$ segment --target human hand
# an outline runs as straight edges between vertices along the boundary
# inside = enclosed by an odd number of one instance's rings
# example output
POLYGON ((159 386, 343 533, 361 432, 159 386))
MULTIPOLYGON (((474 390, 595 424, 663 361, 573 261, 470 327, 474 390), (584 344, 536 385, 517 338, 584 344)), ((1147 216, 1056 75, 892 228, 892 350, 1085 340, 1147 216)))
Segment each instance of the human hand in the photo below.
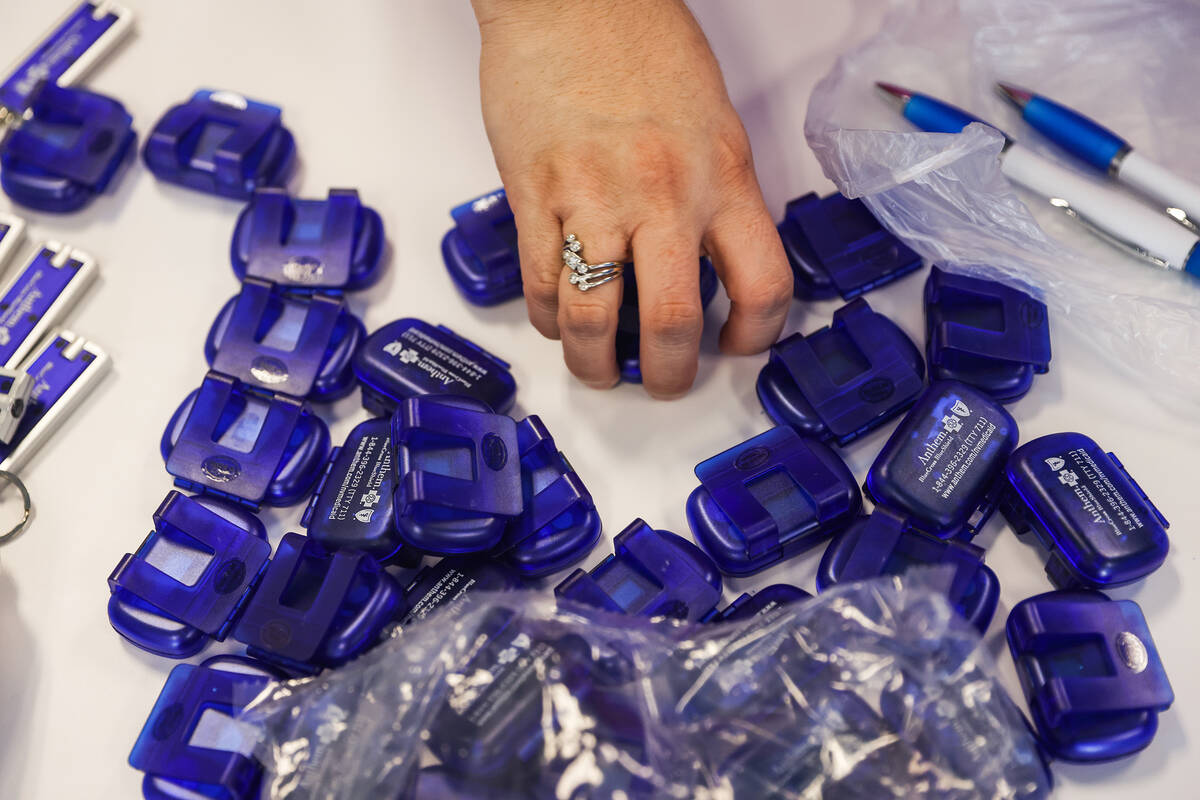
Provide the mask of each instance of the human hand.
POLYGON ((732 303, 719 340, 723 351, 746 354, 761 351, 776 341, 785 319, 794 282, 757 182, 745 131, 728 98, 719 68, 700 28, 681 0, 473 0, 482 33, 481 82, 485 126, 518 228, 520 259, 530 322, 545 336, 561 340, 568 369, 590 387, 609 388, 619 380, 614 344, 622 291, 619 279, 582 293, 570 283, 560 253, 565 234, 577 235, 587 262, 635 261, 641 329, 641 367, 646 391, 658 398, 681 397, 694 383, 703 318, 698 284, 700 252, 710 255, 732 303))

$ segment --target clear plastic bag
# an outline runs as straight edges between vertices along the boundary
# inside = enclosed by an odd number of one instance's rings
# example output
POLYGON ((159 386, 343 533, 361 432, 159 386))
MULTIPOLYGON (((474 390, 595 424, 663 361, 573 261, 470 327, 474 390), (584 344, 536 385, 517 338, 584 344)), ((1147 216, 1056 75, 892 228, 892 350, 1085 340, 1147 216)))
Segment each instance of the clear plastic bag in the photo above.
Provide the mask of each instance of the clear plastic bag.
POLYGON ((522 592, 487 595, 409 628, 354 662, 316 678, 276 685, 242 715, 264 731, 258 754, 267 767, 263 796, 273 800, 323 798, 708 798, 1036 798, 1048 794, 1049 776, 1022 716, 992 676, 980 637, 917 572, 904 576, 836 587, 816 598, 737 622, 696 626, 610 615, 592 610, 563 611, 546 595, 522 592))
POLYGON ((1003 138, 991 128, 972 124, 961 134, 918 133, 875 92, 874 81, 885 80, 945 99, 1001 127, 1026 146, 1069 164, 1071 159, 1030 129, 992 89, 997 79, 1025 86, 1103 121, 1152 158, 1200 182, 1200 150, 1193 144, 1200 127, 1200 103, 1187 101, 1200 33, 1200 5, 1182 0, 906 0, 894 4, 879 34, 843 57, 812 92, 806 122, 806 136, 827 174, 847 196, 861 197, 885 225, 925 257, 957 270, 1020 285, 1044 298, 1055 317, 1104 354, 1106 359, 1163 397, 1200 406, 1200 283, 1179 273, 1155 269, 1100 241, 1041 198, 1015 192, 999 170, 997 158, 1003 138))

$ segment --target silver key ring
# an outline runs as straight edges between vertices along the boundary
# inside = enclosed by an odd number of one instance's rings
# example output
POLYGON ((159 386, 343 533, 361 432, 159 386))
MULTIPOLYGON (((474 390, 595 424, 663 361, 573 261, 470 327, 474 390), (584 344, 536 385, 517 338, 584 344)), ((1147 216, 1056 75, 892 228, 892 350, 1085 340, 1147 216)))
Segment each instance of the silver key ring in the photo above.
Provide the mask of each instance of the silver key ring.
POLYGON ((17 488, 22 498, 23 514, 18 523, 6 533, 0 534, 0 547, 6 544, 25 530, 31 520, 31 498, 25 485, 15 474, 7 471, 0 470, 0 478, 17 488))

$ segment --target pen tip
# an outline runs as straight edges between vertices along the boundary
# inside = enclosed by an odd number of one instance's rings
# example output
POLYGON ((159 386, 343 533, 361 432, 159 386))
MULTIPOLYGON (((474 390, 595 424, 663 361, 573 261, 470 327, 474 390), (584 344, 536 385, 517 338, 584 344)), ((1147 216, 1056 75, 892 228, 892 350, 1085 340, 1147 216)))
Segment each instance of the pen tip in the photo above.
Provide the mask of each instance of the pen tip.
POLYGON ((1023 109, 1033 96, 1033 93, 1025 89, 1001 82, 997 82, 996 87, 998 93, 1001 97, 1010 102, 1018 108, 1023 109))
POLYGON ((875 85, 887 100, 894 103, 901 108, 912 98, 913 92, 897 85, 885 82, 877 81, 875 85))

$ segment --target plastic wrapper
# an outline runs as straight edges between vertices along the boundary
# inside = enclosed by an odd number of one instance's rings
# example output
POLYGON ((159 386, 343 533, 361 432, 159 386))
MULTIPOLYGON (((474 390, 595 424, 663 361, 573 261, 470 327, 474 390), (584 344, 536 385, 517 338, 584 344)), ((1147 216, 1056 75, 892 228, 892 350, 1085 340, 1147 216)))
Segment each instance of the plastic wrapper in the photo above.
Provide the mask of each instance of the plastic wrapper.
POLYGON ((274 685, 242 715, 264 734, 257 754, 266 767, 262 795, 273 800, 323 798, 709 798, 1037 798, 1049 793, 1049 776, 1022 716, 990 673, 981 640, 919 573, 836 587, 820 596, 736 622, 696 626, 611 615, 589 609, 561 609, 552 598, 529 592, 487 594, 405 629, 351 664, 309 679, 274 685))
POLYGON ((1125 137, 1135 148, 1190 179, 1200 181, 1200 152, 1194 141, 1200 126, 1200 103, 1189 102, 1196 44, 1200 39, 1200 5, 1180 0, 907 0, 894 3, 880 33, 843 57, 812 92, 806 120, 806 135, 825 172, 845 195, 862 198, 883 224, 925 257, 952 269, 1012 283, 1042 296, 1054 315, 1054 326, 1064 323, 1098 350, 1107 361, 1155 390, 1156 396, 1200 406, 1200 283, 1182 274, 1154 268, 1100 241, 1043 199, 1013 188, 998 169, 1002 136, 990 127, 971 125, 961 134, 918 133, 875 92, 874 81, 886 80, 952 102, 999 126, 1023 144, 1087 173, 1087 169, 1032 130, 992 89, 997 79, 1024 86, 1087 113, 1125 137))

